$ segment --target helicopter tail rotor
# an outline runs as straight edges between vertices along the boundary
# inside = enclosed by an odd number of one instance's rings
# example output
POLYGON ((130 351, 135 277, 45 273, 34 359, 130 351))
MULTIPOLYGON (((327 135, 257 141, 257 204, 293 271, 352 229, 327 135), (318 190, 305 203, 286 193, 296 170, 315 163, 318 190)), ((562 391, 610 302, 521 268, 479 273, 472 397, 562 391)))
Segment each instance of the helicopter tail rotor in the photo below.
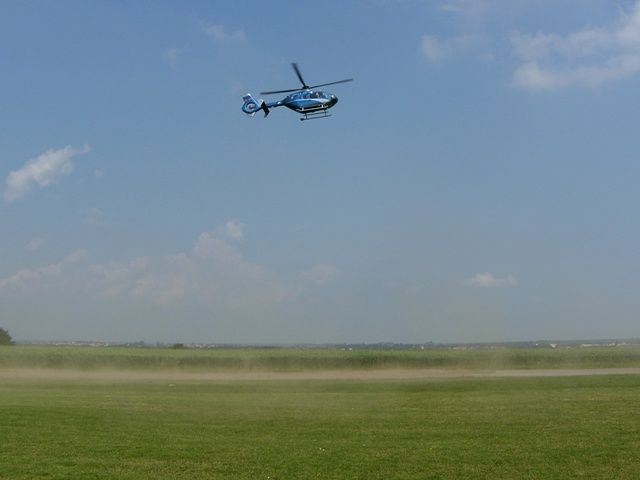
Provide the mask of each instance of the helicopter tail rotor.
POLYGON ((256 100, 249 93, 242 97, 244 102, 242 107, 242 111, 250 116, 254 116, 257 111, 262 110, 265 118, 270 112, 270 111, 267 105, 262 99, 256 100))

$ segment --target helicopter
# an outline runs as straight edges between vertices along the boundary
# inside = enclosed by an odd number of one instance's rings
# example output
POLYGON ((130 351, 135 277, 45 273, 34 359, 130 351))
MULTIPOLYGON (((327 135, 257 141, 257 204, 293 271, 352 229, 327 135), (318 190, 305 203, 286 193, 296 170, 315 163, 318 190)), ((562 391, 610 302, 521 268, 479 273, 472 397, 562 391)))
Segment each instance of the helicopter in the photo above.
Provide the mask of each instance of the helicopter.
POLYGON ((268 103, 261 99, 255 100, 250 93, 243 96, 243 102, 242 111, 250 116, 254 116, 257 111, 262 110, 265 118, 270 113, 270 109, 275 107, 284 106, 303 115, 300 119, 301 121, 313 119, 329 117, 326 111, 337 104, 338 98, 334 95, 326 92, 313 90, 318 87, 354 81, 353 78, 311 86, 307 85, 302 76, 297 63, 291 63, 292 66, 302 86, 301 88, 274 91, 260 92, 260 95, 267 95, 293 92, 281 100, 268 103))

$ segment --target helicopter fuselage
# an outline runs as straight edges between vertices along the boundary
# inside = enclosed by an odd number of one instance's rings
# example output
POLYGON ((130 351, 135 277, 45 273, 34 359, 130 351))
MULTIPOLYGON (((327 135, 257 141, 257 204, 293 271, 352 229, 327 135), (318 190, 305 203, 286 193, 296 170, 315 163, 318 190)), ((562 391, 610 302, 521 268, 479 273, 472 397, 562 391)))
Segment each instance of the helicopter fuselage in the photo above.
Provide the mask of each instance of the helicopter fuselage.
POLYGON ((336 96, 326 92, 320 91, 314 91, 309 89, 296 92, 288 95, 283 99, 275 102, 267 103, 268 108, 283 106, 300 113, 307 113, 319 111, 325 111, 334 106, 338 100, 336 96))

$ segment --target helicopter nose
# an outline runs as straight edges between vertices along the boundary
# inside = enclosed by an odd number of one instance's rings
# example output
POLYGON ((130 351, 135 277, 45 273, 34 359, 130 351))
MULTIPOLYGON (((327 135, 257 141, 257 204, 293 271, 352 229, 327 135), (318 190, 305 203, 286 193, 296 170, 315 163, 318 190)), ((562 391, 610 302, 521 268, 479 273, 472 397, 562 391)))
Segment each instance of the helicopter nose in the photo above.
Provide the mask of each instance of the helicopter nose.
POLYGON ((331 104, 332 106, 336 104, 338 100, 338 99, 335 95, 331 95, 331 104))

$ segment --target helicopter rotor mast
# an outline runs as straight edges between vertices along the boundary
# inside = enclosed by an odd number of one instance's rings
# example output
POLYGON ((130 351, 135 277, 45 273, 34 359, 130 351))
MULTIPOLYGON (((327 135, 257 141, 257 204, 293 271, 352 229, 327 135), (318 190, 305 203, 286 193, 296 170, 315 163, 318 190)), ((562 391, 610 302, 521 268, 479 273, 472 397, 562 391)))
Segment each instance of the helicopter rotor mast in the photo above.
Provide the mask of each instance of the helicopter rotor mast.
POLYGON ((305 82, 304 81, 298 66, 296 62, 292 63, 292 66, 300 81, 302 85, 302 89, 309 89, 312 87, 307 86, 305 82))
POLYGON ((353 78, 347 79, 321 84, 310 86, 306 84, 302 76, 297 63, 292 63, 292 66, 302 85, 302 87, 300 88, 291 89, 274 91, 260 92, 261 95, 285 93, 295 92, 299 91, 312 89, 314 88, 353 81, 353 78))

